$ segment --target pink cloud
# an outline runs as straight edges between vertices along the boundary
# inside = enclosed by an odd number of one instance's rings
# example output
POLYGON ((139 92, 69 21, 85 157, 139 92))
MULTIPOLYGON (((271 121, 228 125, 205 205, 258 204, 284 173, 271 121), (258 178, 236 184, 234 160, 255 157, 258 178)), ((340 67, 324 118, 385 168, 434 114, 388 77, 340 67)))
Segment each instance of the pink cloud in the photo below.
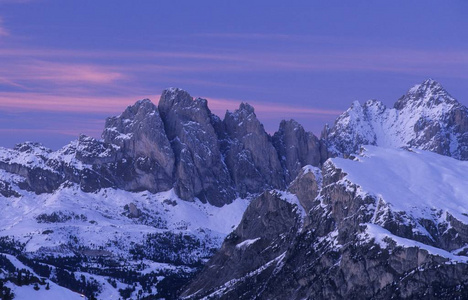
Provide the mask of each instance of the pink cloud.
MULTIPOLYGON (((159 99, 159 94, 155 97, 148 97, 147 95, 135 96, 99 96, 75 94, 71 93, 57 94, 52 94, 28 92, 0 92, 0 108, 10 111, 33 110, 43 111, 84 112, 96 112, 114 114, 122 112, 127 106, 132 105, 137 99, 151 98, 156 105, 159 99)), ((281 104, 269 103, 254 101, 247 101, 254 107, 257 114, 263 118, 282 118, 298 116, 299 117, 309 116, 319 118, 321 117, 326 118, 339 115, 342 111, 308 107, 292 106, 281 104)), ((223 116, 226 110, 236 110, 242 101, 234 99, 225 99, 208 97, 208 104, 210 109, 218 115, 223 116)))
POLYGON ((88 135, 94 136, 98 136, 102 133, 102 129, 90 128, 86 128, 80 127, 80 129, 75 128, 67 129, 56 129, 38 128, 40 129, 34 128, 18 128, 0 129, 0 133, 25 133, 32 134, 30 133, 47 134, 59 134, 71 136, 76 137, 85 132, 88 135))
POLYGON ((0 69, 0 80, 6 83, 14 84, 18 84, 17 81, 50 81, 55 83, 66 82, 88 83, 101 84, 107 84, 125 78, 123 74, 110 68, 97 65, 85 64, 61 63, 33 60, 34 61, 22 62, 22 63, 15 61, 10 63, 6 62, 4 67, 0 69))
POLYGON ((48 94, 28 92, 24 93, 10 92, 0 92, 0 108, 12 111, 25 110, 76 112, 99 112, 118 113, 124 110, 129 105, 138 99, 142 99, 147 97, 141 97, 137 98, 129 96, 123 96, 115 97, 111 96, 73 95, 74 94, 68 95, 64 94, 60 95, 54 94, 48 94))
POLYGON ((9 33, 5 27, 4 28, 3 21, 3 20, 0 16, 0 36, 8 36, 9 34, 9 33))
MULTIPOLYGON (((465 78, 464 72, 453 74, 453 66, 468 65, 468 54, 464 51, 451 50, 447 51, 399 49, 385 49, 367 48, 365 49, 350 49, 335 51, 299 53, 256 52, 247 50, 235 51, 219 51, 214 53, 198 52, 132 51, 82 51, 58 49, 0 49, 0 57, 39 57, 52 59, 56 57, 110 59, 122 58, 128 64, 113 69, 94 66, 84 66, 69 64, 69 71, 77 67, 79 78, 96 82, 111 81, 122 76, 121 71, 125 70, 131 72, 164 72, 168 73, 183 72, 240 71, 289 71, 356 70, 387 71, 417 74, 424 74, 429 70, 437 68, 438 71, 465 78), (137 63, 141 59, 161 59, 159 63, 137 63), (96 74, 99 70, 105 74, 96 74)), ((75 79, 69 73, 65 73, 64 79, 75 79)))
POLYGON ((230 99, 224 99, 207 97, 209 108, 216 114, 223 116, 226 110, 232 111, 238 108, 241 102, 247 102, 254 107, 256 114, 263 118, 284 118, 297 116, 298 117, 310 116, 317 118, 328 118, 340 115, 343 111, 306 107, 292 106, 281 104, 252 101, 245 101, 230 99))

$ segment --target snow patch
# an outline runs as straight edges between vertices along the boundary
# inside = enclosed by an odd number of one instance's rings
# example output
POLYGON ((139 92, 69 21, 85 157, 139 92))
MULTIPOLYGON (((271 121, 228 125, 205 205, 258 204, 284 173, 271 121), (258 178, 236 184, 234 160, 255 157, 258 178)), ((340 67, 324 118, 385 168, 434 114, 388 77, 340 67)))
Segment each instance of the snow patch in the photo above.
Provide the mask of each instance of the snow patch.
POLYGON ((366 223, 362 225, 367 226, 365 232, 359 237, 364 240, 372 239, 383 248, 387 248, 389 245, 389 239, 392 240, 399 246, 406 248, 416 247, 425 250, 430 254, 443 257, 456 262, 468 263, 468 257, 464 256, 459 256, 452 253, 439 248, 434 247, 409 239, 404 238, 394 235, 387 230, 375 224, 366 223))
POLYGON ((236 245, 236 249, 244 250, 245 249, 256 242, 262 238, 256 238, 254 239, 249 239, 242 242, 236 245))

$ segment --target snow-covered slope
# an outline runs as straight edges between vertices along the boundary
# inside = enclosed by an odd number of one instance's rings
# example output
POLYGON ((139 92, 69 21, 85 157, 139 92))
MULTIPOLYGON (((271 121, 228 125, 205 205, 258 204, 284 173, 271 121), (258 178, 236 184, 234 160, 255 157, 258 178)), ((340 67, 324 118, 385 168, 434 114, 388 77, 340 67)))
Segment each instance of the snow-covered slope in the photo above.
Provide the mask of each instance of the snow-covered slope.
MULTIPOLYGON (((371 146, 365 146, 361 154, 353 160, 338 158, 332 159, 331 163, 346 175, 342 180, 343 184, 350 186, 357 186, 355 193, 363 198, 369 195, 378 200, 372 209, 374 213, 370 221, 369 232, 375 237, 374 233, 379 232, 379 240, 383 231, 376 231, 375 225, 386 227, 397 234, 390 225, 395 219, 412 230, 412 234, 408 237, 451 251, 457 250, 459 246, 464 247, 468 246, 461 242, 457 243, 458 238, 466 239, 465 233, 460 233, 454 239, 451 245, 444 240, 444 235, 449 235, 454 223, 463 228, 468 230, 468 186, 465 181, 468 173, 468 162, 458 160, 426 151, 414 150, 409 151, 371 146)), ((393 239, 398 243, 403 239, 393 239)), ((468 256, 462 259, 467 260, 468 256)))
MULTIPOLYGON (((323 292, 323 298, 353 298, 358 296, 349 292, 364 286, 385 286, 389 281, 409 276, 421 262, 435 266, 441 261, 465 265, 468 251, 468 189, 464 183, 468 161, 468 109, 456 101, 436 81, 428 80, 410 89, 391 109, 374 100, 353 104, 319 140, 293 120, 281 123, 279 131, 272 137, 267 134, 250 105, 245 104, 222 120, 209 112, 206 100, 192 98, 187 92, 177 89, 165 90, 158 107, 148 100, 139 101, 120 115, 107 120, 102 141, 83 135, 56 152, 31 142, 17 145, 14 149, 0 149, 0 253, 8 254, 7 258, 0 257, 0 287, 14 288, 18 294, 31 292, 14 278, 19 275, 8 262, 17 259, 33 270, 37 275, 76 292, 104 299, 148 297, 177 298, 180 290, 211 258, 212 262, 186 292, 185 296, 209 295, 214 289, 227 283, 230 287, 217 290, 216 296, 231 298, 263 295, 265 299, 296 297, 323 292), (328 284, 307 276, 327 273, 328 284), (255 198, 251 202, 238 196, 255 198)), ((454 282, 459 279, 449 271, 443 273, 454 282)))
POLYGON ((131 244, 140 242, 147 234, 167 231, 176 232, 181 232, 198 236, 210 235, 213 239, 213 246, 218 245, 224 236, 228 234, 238 222, 248 202, 241 199, 236 200, 233 204, 218 208, 198 201, 190 202, 181 200, 171 191, 154 194, 146 192, 134 193, 111 189, 104 189, 97 193, 85 193, 73 186, 61 189, 53 194, 36 195, 32 193, 26 193, 20 198, 3 199, 0 204, 0 209, 3 217, 0 221, 0 235, 8 235, 15 236, 18 241, 24 243, 26 252, 45 251, 49 248, 67 244, 73 240, 78 245, 91 240, 96 248, 104 246, 110 241, 114 241, 113 247, 107 248, 114 255, 123 255, 127 253, 131 244), (44 235, 43 231, 54 231, 44 235))
MULTIPOLYGON (((123 296, 118 292, 129 287, 134 297, 140 292, 142 296, 161 294, 157 289, 158 284, 171 285, 167 280, 178 276, 184 278, 197 269, 221 244, 224 238, 238 223, 248 203, 248 200, 237 199, 228 205, 217 207, 199 201, 189 202, 179 199, 172 190, 155 194, 147 192, 134 193, 113 189, 103 189, 95 193, 85 193, 75 185, 63 186, 52 194, 37 195, 31 192, 21 191, 21 197, 0 198, 0 210, 2 214, 0 221, 0 252, 6 251, 49 266, 53 272, 50 278, 54 279, 53 270, 60 268, 74 272, 77 280, 84 275, 89 282, 96 282, 98 299, 118 299, 123 296), (129 281, 125 274, 118 273, 127 269, 131 270, 133 278, 141 283, 133 287, 133 281, 129 281)), ((18 295, 30 291, 25 288, 16 288, 18 295)), ((7 179, 8 175, 3 172, 3 179, 7 179)), ((166 286, 162 292, 168 293, 166 286)))
POLYGON ((405 211, 421 218, 428 218, 424 210, 435 208, 444 210, 468 223, 468 187, 466 179, 468 172, 468 162, 462 161, 425 151, 414 149, 409 151, 371 146, 365 146, 361 155, 354 160, 338 158, 332 159, 333 164, 347 174, 345 179, 359 185, 363 191, 376 195, 391 205, 392 210, 405 211))
POLYGON ((394 108, 387 108, 382 102, 375 100, 369 100, 362 105, 357 101, 353 102, 352 106, 337 119, 333 127, 325 132, 325 136, 328 141, 330 151, 333 156, 353 153, 359 150, 360 145, 374 145, 397 148, 404 147, 412 147, 430 151, 464 160, 468 160, 468 109, 462 105, 446 92, 438 82, 429 79, 411 89, 395 103, 394 108))
POLYGON ((186 299, 439 299, 464 299, 468 288, 468 188, 466 181, 468 162, 422 150, 389 148, 365 146, 360 153, 348 158, 333 158, 324 163, 321 173, 306 172, 293 181, 288 194, 276 192, 266 193, 251 202, 240 224, 202 271, 186 288, 182 295, 186 299), (303 221, 288 214, 297 214, 299 205, 304 209, 303 221), (293 205, 283 208, 285 195, 293 205))
MULTIPOLYGON (((83 295, 69 290, 56 284, 53 281, 45 280, 40 284, 24 284, 20 286, 8 281, 5 285, 5 287, 9 288, 15 299, 21 300, 22 299, 48 300, 53 299, 82 300, 85 299, 83 295)), ((18 270, 24 270, 28 272, 33 276, 37 278, 41 277, 30 268, 26 266, 13 256, 6 254, 1 254, 18 270)), ((0 277, 5 274, 0 268, 0 277)))

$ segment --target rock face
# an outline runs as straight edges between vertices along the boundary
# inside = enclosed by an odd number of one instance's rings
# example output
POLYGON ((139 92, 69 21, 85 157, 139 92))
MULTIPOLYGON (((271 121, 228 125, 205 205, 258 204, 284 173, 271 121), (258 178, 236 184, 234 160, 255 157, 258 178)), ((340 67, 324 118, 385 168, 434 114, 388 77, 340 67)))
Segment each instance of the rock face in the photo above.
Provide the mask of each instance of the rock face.
POLYGON ((120 147, 124 161, 120 161, 121 165, 119 168, 124 168, 121 173, 127 172, 129 176, 122 178, 120 187, 127 190, 148 190, 155 192, 172 188, 174 165, 175 160, 173 151, 164 130, 164 126, 157 108, 150 100, 146 99, 136 102, 134 106, 129 106, 120 116, 108 118, 102 136, 105 143, 116 145, 120 147))
POLYGON ((224 127, 226 131, 225 151, 226 162, 237 190, 241 196, 245 196, 250 193, 258 193, 268 188, 285 188, 285 182, 281 164, 278 158, 278 154, 273 145, 270 137, 265 131, 263 126, 256 117, 253 107, 246 103, 241 103, 240 108, 232 112, 227 111, 224 120, 224 127))
MULTIPOLYGON (((226 299, 246 299, 256 294, 248 290, 251 286, 227 292, 227 288, 218 293, 212 288, 221 286, 231 280, 243 277, 247 273, 261 268, 263 273, 270 275, 274 274, 277 265, 281 264, 290 243, 294 241, 295 233, 299 230, 302 221, 300 216, 295 211, 293 205, 281 199, 281 194, 266 192, 250 203, 239 225, 225 240, 222 247, 213 257, 208 265, 210 269, 207 276, 200 276, 195 279, 182 297, 195 293, 193 296, 198 299, 206 295, 205 291, 215 292, 214 296, 219 296, 226 299), (268 247, 276 243, 277 247, 268 247), (196 291, 204 291, 198 295, 196 291), (259 231, 264 233, 259 235, 259 231)), ((263 287, 255 286, 255 289, 263 287)))
MULTIPOLYGON (((348 165, 359 165, 374 159, 380 160, 388 155, 375 148, 352 163, 344 160, 328 160, 319 173, 312 168, 303 171, 289 189, 295 193, 299 201, 294 204, 285 201, 287 193, 267 192, 252 202, 246 211, 238 228, 225 240, 223 245, 201 272, 183 291, 182 298, 189 299, 294 299, 417 299, 423 297, 429 299, 463 299, 468 291, 468 257, 463 247, 468 241, 466 233, 467 220, 460 212, 455 222, 449 212, 450 208, 428 207, 426 214, 398 210, 398 199, 385 197, 389 194, 383 190, 383 196, 364 191, 363 186, 352 181, 357 170, 348 165), (462 227, 451 227, 455 223, 462 227), (351 176, 344 171, 349 169, 351 176)), ((394 150, 396 155, 403 155, 405 160, 418 160, 418 155, 401 150, 394 150)), ((466 164, 453 160, 451 168, 467 170, 466 164)), ((417 177, 410 177, 413 187, 424 189, 424 185, 415 185, 417 177)), ((450 158, 446 161, 434 162, 438 167, 445 168, 450 158)), ((426 200, 422 197, 414 199, 414 205, 420 205, 426 200)), ((389 171, 388 177, 399 176, 389 171)), ((388 172, 384 167, 380 172, 388 172)), ((426 210, 418 207, 418 212, 426 210)))
POLYGON ((175 154, 175 190, 181 198, 191 200, 195 197, 218 206, 230 202, 236 197, 227 168, 223 161, 219 148, 218 137, 212 124, 212 114, 208 108, 206 100, 199 98, 194 100, 187 92, 179 89, 170 89, 163 92, 158 107, 164 122, 166 132, 175 154))
POLYGON ((272 137, 267 134, 255 114, 254 108, 243 102, 235 112, 227 112, 223 120, 211 113, 205 99, 194 99, 185 91, 173 88, 164 91, 157 107, 147 99, 139 101, 125 110, 121 115, 107 119, 101 140, 82 135, 75 141, 56 152, 33 143, 23 143, 12 149, 1 149, 0 154, 0 169, 20 176, 18 187, 39 193, 51 193, 67 182, 79 184, 83 191, 93 192, 103 188, 111 187, 132 191, 148 190, 153 193, 174 189, 177 195, 190 202, 195 198, 219 206, 230 202, 237 196, 245 197, 272 188, 285 189, 300 172, 304 165, 322 166, 328 157, 345 156, 358 152, 362 145, 374 145, 393 148, 414 148, 427 150, 462 160, 468 160, 468 109, 454 99, 435 80, 428 80, 412 88, 396 102, 394 108, 388 108, 377 100, 370 100, 363 104, 356 102, 337 119, 333 127, 324 129, 320 140, 293 120, 281 122, 279 129, 272 137))
POLYGON ((279 129, 273 136, 273 143, 277 151, 284 171, 286 183, 289 183, 296 178, 303 166, 308 165, 318 166, 326 160, 322 157, 321 152, 322 145, 318 138, 310 132, 306 132, 300 124, 293 120, 286 121, 284 119, 280 124, 279 129))
POLYGON ((357 101, 353 103, 351 107, 336 120, 334 126, 323 131, 322 138, 327 140, 328 148, 332 156, 348 155, 357 151, 361 145, 365 144, 396 148, 403 147, 409 147, 427 150, 459 159, 468 160, 468 109, 450 96, 438 82, 429 79, 411 89, 395 103, 394 108, 388 108, 382 103, 376 100, 369 100, 362 105, 357 101))
POLYGON ((274 138, 267 134, 249 104, 242 103, 237 111, 226 113, 224 120, 212 114, 205 99, 194 99, 185 91, 175 88, 164 90, 157 106, 147 99, 138 101, 118 116, 107 118, 101 141, 84 135, 58 151, 53 151, 33 143, 20 144, 14 150, 2 149, 0 155, 0 169, 20 176, 18 187, 39 193, 53 193, 63 184, 79 184, 83 191, 92 192, 111 187, 131 191, 148 191, 155 193, 173 189, 181 199, 192 201, 196 198, 216 206, 222 206, 233 201, 238 196, 245 197, 249 195, 260 193, 269 188, 284 188, 295 176, 300 168, 306 164, 319 165, 325 160, 320 152, 323 148, 318 139, 293 120, 283 123, 274 138))

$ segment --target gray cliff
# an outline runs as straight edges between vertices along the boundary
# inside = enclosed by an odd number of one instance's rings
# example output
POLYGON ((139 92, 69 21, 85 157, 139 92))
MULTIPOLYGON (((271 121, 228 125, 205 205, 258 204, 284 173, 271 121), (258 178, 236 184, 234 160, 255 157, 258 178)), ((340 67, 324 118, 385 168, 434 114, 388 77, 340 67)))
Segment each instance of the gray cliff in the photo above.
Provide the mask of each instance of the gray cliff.
MULTIPOLYGON (((292 184, 289 191, 298 197, 299 203, 292 204, 284 199, 284 193, 274 191, 266 192, 253 201, 247 209, 239 226, 227 237, 219 250, 190 284, 183 289, 182 299, 423 299, 465 299, 468 291, 468 264, 455 262, 425 249, 416 243, 425 243, 446 252, 458 249, 468 242, 468 226, 452 216, 447 216, 438 220, 413 220, 403 213, 395 212, 376 197, 357 193, 359 186, 352 183, 343 184, 343 179, 347 175, 328 161, 318 173, 306 169, 292 184), (404 247, 388 239, 385 246, 365 236, 366 224, 374 222, 392 234, 413 242, 404 247), (419 234, 417 228, 423 227, 431 235, 419 234)), ((455 252, 462 256, 466 252, 455 252)))
POLYGON ((158 107, 164 122, 166 132, 175 154, 175 191, 183 199, 192 200, 196 197, 205 202, 220 206, 231 201, 235 198, 235 190, 233 189, 229 172, 223 160, 219 147, 218 137, 212 124, 212 114, 208 108, 206 100, 200 98, 194 99, 185 91, 178 89, 168 89, 163 92, 158 107))
POLYGON ((224 149, 226 160, 226 165, 228 166, 236 188, 241 196, 245 196, 250 193, 258 193, 268 188, 285 188, 285 182, 282 167, 277 152, 272 143, 271 138, 265 131, 263 126, 256 117, 253 107, 246 103, 241 103, 239 108, 233 112, 226 112, 224 120, 224 126, 226 133, 227 142, 224 149))
POLYGON ((297 122, 293 120, 286 121, 284 119, 280 124, 279 129, 273 136, 273 143, 278 153, 284 171, 286 183, 289 183, 296 178, 303 166, 308 165, 319 166, 325 160, 321 152, 323 146, 320 140, 310 132, 306 132, 302 126, 297 122))

